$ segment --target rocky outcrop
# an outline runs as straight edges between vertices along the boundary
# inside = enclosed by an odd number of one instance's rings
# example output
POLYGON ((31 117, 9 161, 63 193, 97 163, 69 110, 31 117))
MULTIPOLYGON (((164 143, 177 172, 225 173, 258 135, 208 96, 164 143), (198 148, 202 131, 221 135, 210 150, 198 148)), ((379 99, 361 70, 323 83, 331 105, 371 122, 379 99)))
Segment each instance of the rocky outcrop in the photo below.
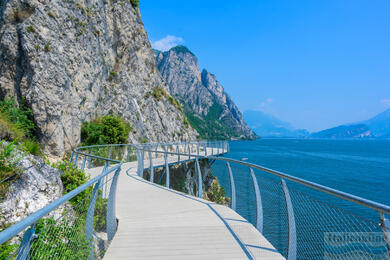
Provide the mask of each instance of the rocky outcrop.
POLYGON ((171 95, 177 98, 183 102, 186 113, 191 123, 198 131, 203 138, 209 138, 227 139, 236 138, 251 139, 255 138, 255 135, 250 129, 245 122, 240 111, 224 90, 221 84, 217 81, 216 76, 205 70, 200 72, 198 61, 193 53, 183 46, 177 46, 166 52, 162 52, 156 51, 157 66, 163 78, 168 85, 171 95))
POLYGON ((82 122, 110 113, 118 115, 132 124, 133 130, 130 135, 131 142, 147 139, 151 141, 169 141, 182 139, 186 140, 196 138, 197 133, 184 122, 184 114, 166 96, 159 100, 148 94, 158 87, 166 88, 157 70, 155 57, 142 23, 138 9, 132 6, 131 1, 121 0, 79 0, 73 1, 51 0, 1 0, 0 25, 0 96, 24 97, 31 108, 38 128, 40 141, 45 145, 45 151, 60 157, 68 150, 80 143, 80 130, 82 122))
MULTIPOLYGON (((57 169, 51 167, 44 163, 41 158, 31 155, 26 155, 17 163, 18 173, 18 177, 11 184, 4 200, 0 202, 0 226, 5 226, 20 221, 29 215, 46 206, 50 203, 61 197, 63 193, 63 187, 60 176, 61 172, 57 169)), ((48 214, 56 219, 58 219, 61 215, 65 206, 64 205, 48 214)))

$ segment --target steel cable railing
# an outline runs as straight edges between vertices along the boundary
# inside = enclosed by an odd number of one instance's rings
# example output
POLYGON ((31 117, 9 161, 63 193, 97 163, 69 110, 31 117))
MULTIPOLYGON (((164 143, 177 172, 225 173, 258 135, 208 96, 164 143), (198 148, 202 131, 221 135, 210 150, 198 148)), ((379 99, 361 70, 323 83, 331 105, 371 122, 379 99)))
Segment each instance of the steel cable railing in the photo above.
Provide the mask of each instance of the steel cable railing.
POLYGON ((89 181, 46 207, 0 233, 0 245, 10 239, 21 247, 15 253, 23 257, 29 256, 33 259, 48 258, 52 259, 83 258, 87 252, 89 257, 100 258, 106 249, 105 245, 112 239, 116 228, 114 205, 116 181, 122 162, 137 161, 138 175, 148 180, 182 191, 188 187, 181 187, 178 179, 183 178, 186 171, 193 170, 195 174, 189 181, 193 184, 193 190, 185 190, 190 194, 202 197, 204 190, 202 173, 199 164, 200 159, 207 157, 210 162, 214 163, 212 167, 213 173, 231 198, 229 205, 255 226, 272 244, 278 251, 288 259, 389 259, 389 250, 390 223, 385 216, 390 214, 390 207, 304 180, 283 173, 245 162, 216 156, 228 152, 229 148, 227 142, 202 142, 162 143, 90 146, 76 149, 72 155, 71 162, 81 168, 93 168, 96 175, 89 181), (69 200, 76 198, 87 189, 89 195, 72 204, 69 200), (177 171, 183 162, 189 162, 191 169, 184 167, 177 171), (56 209, 61 215, 54 215, 56 209), (54 238, 59 234, 59 239, 54 238))
MULTIPOLYGON (((206 151, 209 151, 208 160, 215 161, 213 167, 213 173, 231 198, 230 206, 255 226, 272 244, 280 253, 288 259, 390 259, 390 223, 385 216, 390 214, 390 207, 382 204, 371 201, 280 172, 257 165, 233 159, 213 156, 209 149, 201 149, 200 154, 196 152, 188 153, 190 149, 168 147, 157 152, 148 146, 138 153, 150 154, 148 158, 140 157, 142 162, 139 163, 139 175, 148 180, 156 182, 152 176, 155 171, 153 162, 163 157, 176 158, 186 157, 196 161, 206 155, 206 151), (151 150, 161 155, 150 155, 151 150), (144 163, 149 159, 150 163, 144 163)), ((202 197, 202 180, 198 179, 196 191, 188 193, 202 197)), ((181 159, 169 161, 164 172, 169 172, 170 166, 181 162, 181 159)), ((193 166, 199 177, 203 175, 195 162, 193 166)), ((193 151, 199 150, 195 146, 193 151)), ((171 177, 170 182, 174 181, 171 177)))
MULTIPOLYGON (((186 155, 183 159, 188 159, 190 154, 198 148, 208 146, 217 152, 218 146, 212 142, 177 142, 173 143, 126 144, 85 146, 77 148, 73 151, 70 159, 71 167, 75 166, 82 171, 88 169, 91 174, 90 180, 19 222, 0 232, 0 259, 94 259, 101 259, 116 231, 117 223, 115 212, 115 196, 118 177, 123 163, 137 161, 139 166, 143 166, 144 148, 152 149, 157 158, 161 152, 167 151, 174 152, 173 147, 186 155)), ((160 159, 165 159, 162 154, 160 159)))
POLYGON ((103 169, 96 168, 95 174, 84 184, 69 192, 40 210, 30 215, 21 221, 11 226, 0 233, 0 243, 2 251, 0 255, 0 259, 74 259, 101 258, 109 242, 115 234, 117 224, 114 205, 115 199, 116 181, 120 172, 122 161, 93 155, 92 153, 84 153, 83 149, 76 149, 73 153, 71 160, 71 165, 66 166, 70 170, 77 171, 71 167, 79 166, 83 169, 91 167, 93 163, 87 165, 87 161, 93 162, 98 165, 106 165, 103 169))

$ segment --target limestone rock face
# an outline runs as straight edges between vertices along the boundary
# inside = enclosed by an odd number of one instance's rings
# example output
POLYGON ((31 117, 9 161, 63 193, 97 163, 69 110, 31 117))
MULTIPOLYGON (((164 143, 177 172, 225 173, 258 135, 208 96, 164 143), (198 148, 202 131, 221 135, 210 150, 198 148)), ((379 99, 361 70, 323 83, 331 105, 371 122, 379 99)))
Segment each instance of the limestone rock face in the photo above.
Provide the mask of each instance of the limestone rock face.
MULTIPOLYGON (((1 211, 0 225, 11 224, 19 221, 61 197, 63 192, 63 186, 60 177, 61 172, 57 169, 51 167, 47 165, 39 157, 28 155, 21 159, 17 166, 20 170, 20 178, 15 181, 13 181, 5 198, 0 204, 0 213, 1 211)), ((64 206, 60 206, 59 208, 51 212, 49 216, 54 216, 55 219, 59 218, 63 210, 64 206)))
POLYGON ((45 146, 46 152, 59 156, 80 143, 80 130, 82 122, 110 113, 118 115, 130 123, 134 129, 130 135, 131 142, 147 139, 151 141, 167 141, 196 139, 197 133, 191 127, 185 126, 183 113, 165 97, 157 101, 152 95, 145 95, 152 92, 155 87, 167 88, 162 81, 156 67, 155 57, 142 23, 139 10, 131 5, 130 1, 122 0, 78 0, 74 1, 52 0, 1 0, 0 25, 0 96, 17 97, 25 97, 34 114, 35 120, 39 130, 40 140, 45 146))
POLYGON ((254 139, 255 135, 246 124, 240 111, 225 91, 221 84, 217 81, 216 76, 205 70, 200 72, 198 61, 195 55, 184 46, 177 46, 166 52, 156 51, 157 66, 163 78, 168 85, 171 95, 176 97, 186 104, 185 108, 191 123, 191 116, 195 117, 205 122, 200 124, 198 131, 204 138, 233 139, 241 138, 244 139, 254 139), (216 115, 216 119, 208 114, 212 110, 211 114, 216 115), (208 127, 201 127, 208 124, 208 127))

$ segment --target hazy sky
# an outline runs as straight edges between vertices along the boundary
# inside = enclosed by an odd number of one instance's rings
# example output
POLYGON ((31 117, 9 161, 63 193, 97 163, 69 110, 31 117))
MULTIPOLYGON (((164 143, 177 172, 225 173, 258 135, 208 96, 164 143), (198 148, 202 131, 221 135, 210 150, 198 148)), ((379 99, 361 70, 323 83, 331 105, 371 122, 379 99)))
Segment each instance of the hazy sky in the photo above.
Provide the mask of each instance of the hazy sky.
POLYGON ((248 109, 262 110, 291 123, 298 128, 305 128, 311 131, 320 130, 340 124, 364 120, 390 107, 390 1, 346 0, 301 0, 297 1, 259 0, 247 1, 211 0, 172 0, 156 1, 140 0, 141 14, 150 40, 155 48, 164 49, 180 44, 186 45, 198 57, 200 66, 215 74, 242 112, 248 109))

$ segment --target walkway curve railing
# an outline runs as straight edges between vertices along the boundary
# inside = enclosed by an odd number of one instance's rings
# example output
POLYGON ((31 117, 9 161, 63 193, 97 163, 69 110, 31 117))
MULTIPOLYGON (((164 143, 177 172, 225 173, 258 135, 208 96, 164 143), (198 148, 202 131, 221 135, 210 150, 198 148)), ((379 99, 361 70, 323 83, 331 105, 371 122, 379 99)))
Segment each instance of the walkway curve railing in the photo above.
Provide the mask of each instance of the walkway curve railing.
MULTIPOLYGON (((19 249, 15 251, 18 259, 46 258, 43 253, 51 253, 70 249, 68 244, 66 248, 46 248, 57 235, 55 227, 64 218, 64 214, 53 223, 36 228, 37 223, 59 208, 64 206, 73 227, 80 218, 82 228, 76 232, 82 233, 83 238, 88 244, 80 249, 88 249, 82 258, 94 258, 100 232, 105 233, 109 241, 113 238, 116 230, 115 200, 116 184, 123 162, 137 161, 139 176, 146 178, 153 182, 158 182, 153 173, 159 167, 165 168, 165 186, 170 187, 170 166, 188 161, 193 161, 198 180, 198 189, 197 196, 203 197, 203 179, 199 160, 205 158, 214 163, 213 172, 225 186, 231 197, 230 207, 245 217, 288 259, 373 259, 389 259, 390 246, 389 242, 390 232, 390 223, 384 215, 390 215, 390 207, 277 171, 262 166, 219 156, 229 152, 229 146, 227 142, 198 141, 194 142, 100 145, 75 148, 69 161, 81 169, 92 168, 98 172, 92 179, 47 206, 8 228, 0 233, 0 246, 10 240, 18 241, 21 232, 25 231, 19 249), (379 237, 377 244, 355 243, 357 241, 343 241, 342 247, 331 239, 336 233, 349 234, 348 239, 373 233, 379 237), (338 206, 349 201, 361 207, 356 211, 338 206), (90 192, 85 201, 78 201, 75 206, 69 202, 88 191, 90 192), (365 218, 361 213, 370 209, 378 216, 372 220, 365 218), (105 212, 97 216, 95 206, 106 203, 105 212), (243 193, 241 187, 253 198, 245 197, 245 204, 242 200, 243 193), (96 227, 95 219, 104 222, 104 227, 96 227), (325 196, 329 196, 330 200, 324 200, 325 196), (338 198, 343 203, 336 203, 338 198)), ((59 243, 64 242, 80 241, 80 237, 62 237, 59 243)), ((76 244, 72 244, 74 253, 81 251, 76 244)))
MULTIPOLYGON (((287 240, 284 253, 282 246, 273 245, 288 259, 330 259, 336 258, 341 259, 390 259, 390 222, 384 215, 390 215, 390 206, 372 201, 287 174, 258 165, 234 159, 207 155, 207 149, 203 154, 195 153, 191 154, 164 150, 156 153, 162 153, 165 159, 165 171, 169 180, 169 164, 181 163, 180 157, 188 156, 188 159, 195 160, 195 170, 198 176, 198 196, 202 198, 202 175, 198 160, 205 157, 209 160, 224 162, 227 168, 222 172, 230 184, 231 201, 230 205, 233 210, 237 210, 237 190, 231 164, 247 168, 246 173, 252 181, 252 187, 254 191, 254 198, 255 218, 253 223, 259 231, 263 234, 265 218, 267 208, 263 206, 266 202, 262 196, 268 192, 265 185, 259 186, 264 180, 260 174, 254 174, 254 170, 271 175, 280 179, 279 185, 283 195, 285 206, 287 240), (330 198, 339 199, 345 202, 351 202, 366 209, 374 210, 377 216, 376 221, 367 220, 360 216, 358 211, 356 214, 313 198, 311 203, 317 203, 329 211, 331 208, 333 216, 329 217, 336 222, 330 228, 328 222, 329 231, 324 233, 323 241, 336 233, 344 233, 338 235, 350 235, 363 236, 358 239, 364 239, 364 236, 369 236, 373 233, 380 237, 373 249, 366 245, 350 246, 347 253, 338 248, 327 248, 328 252, 308 252, 308 250, 324 249, 326 245, 318 240, 318 234, 305 234, 303 228, 320 229, 324 227, 314 227, 309 224, 301 225, 303 221, 309 222, 308 215, 316 216, 313 212, 303 212, 299 207, 301 203, 298 197, 302 196, 299 190, 296 190, 296 186, 304 186, 306 192, 315 191, 332 196, 330 198), (349 219, 339 226, 335 215, 339 216, 341 221, 349 219), (296 185, 292 188, 288 188, 286 181, 291 181, 289 186, 296 185), (168 157, 174 158, 178 160, 169 162, 168 157), (310 244, 312 241, 312 245, 303 246, 298 243, 310 244), (302 237, 304 233, 306 237, 302 237)), ((154 168, 152 153, 157 151, 144 146, 142 153, 149 153, 149 167, 144 165, 144 156, 139 163, 139 175, 144 178, 143 173, 146 169, 150 171, 149 181, 154 182, 153 174, 154 168)), ((355 241, 344 241, 344 243, 352 243, 355 241)), ((328 243, 333 247, 331 241, 324 241, 328 243)), ((227 153, 228 148, 220 153, 227 153)), ((169 187, 168 179, 165 186, 169 187)))
MULTIPOLYGON (((59 259, 68 254, 80 259, 85 258, 92 259, 97 255, 96 248, 98 241, 105 240, 113 240, 117 227, 117 223, 115 211, 115 196, 118 177, 123 163, 133 161, 143 162, 144 150, 153 148, 157 154, 161 150, 169 151, 174 145, 187 153, 182 153, 188 157, 196 146, 199 152, 200 149, 222 150, 222 146, 228 147, 226 142, 210 141, 192 141, 184 142, 133 144, 94 145, 74 148, 69 162, 82 170, 86 168, 95 168, 99 173, 84 184, 78 187, 41 209, 6 229, 0 233, 0 248, 5 251, 0 252, 0 259, 14 258, 19 259, 35 259, 48 258, 59 259), (60 209, 60 216, 54 219, 53 214, 60 209), (104 212, 95 212, 104 203, 104 212), (103 239, 99 237, 100 232, 106 234, 103 239), (105 223, 102 228, 100 222, 105 223), (72 203, 73 199, 77 204, 72 203), (75 244, 76 240, 80 245, 75 244), (97 223, 101 227, 96 227, 97 223)), ((100 253, 107 249, 103 248, 100 253)))

